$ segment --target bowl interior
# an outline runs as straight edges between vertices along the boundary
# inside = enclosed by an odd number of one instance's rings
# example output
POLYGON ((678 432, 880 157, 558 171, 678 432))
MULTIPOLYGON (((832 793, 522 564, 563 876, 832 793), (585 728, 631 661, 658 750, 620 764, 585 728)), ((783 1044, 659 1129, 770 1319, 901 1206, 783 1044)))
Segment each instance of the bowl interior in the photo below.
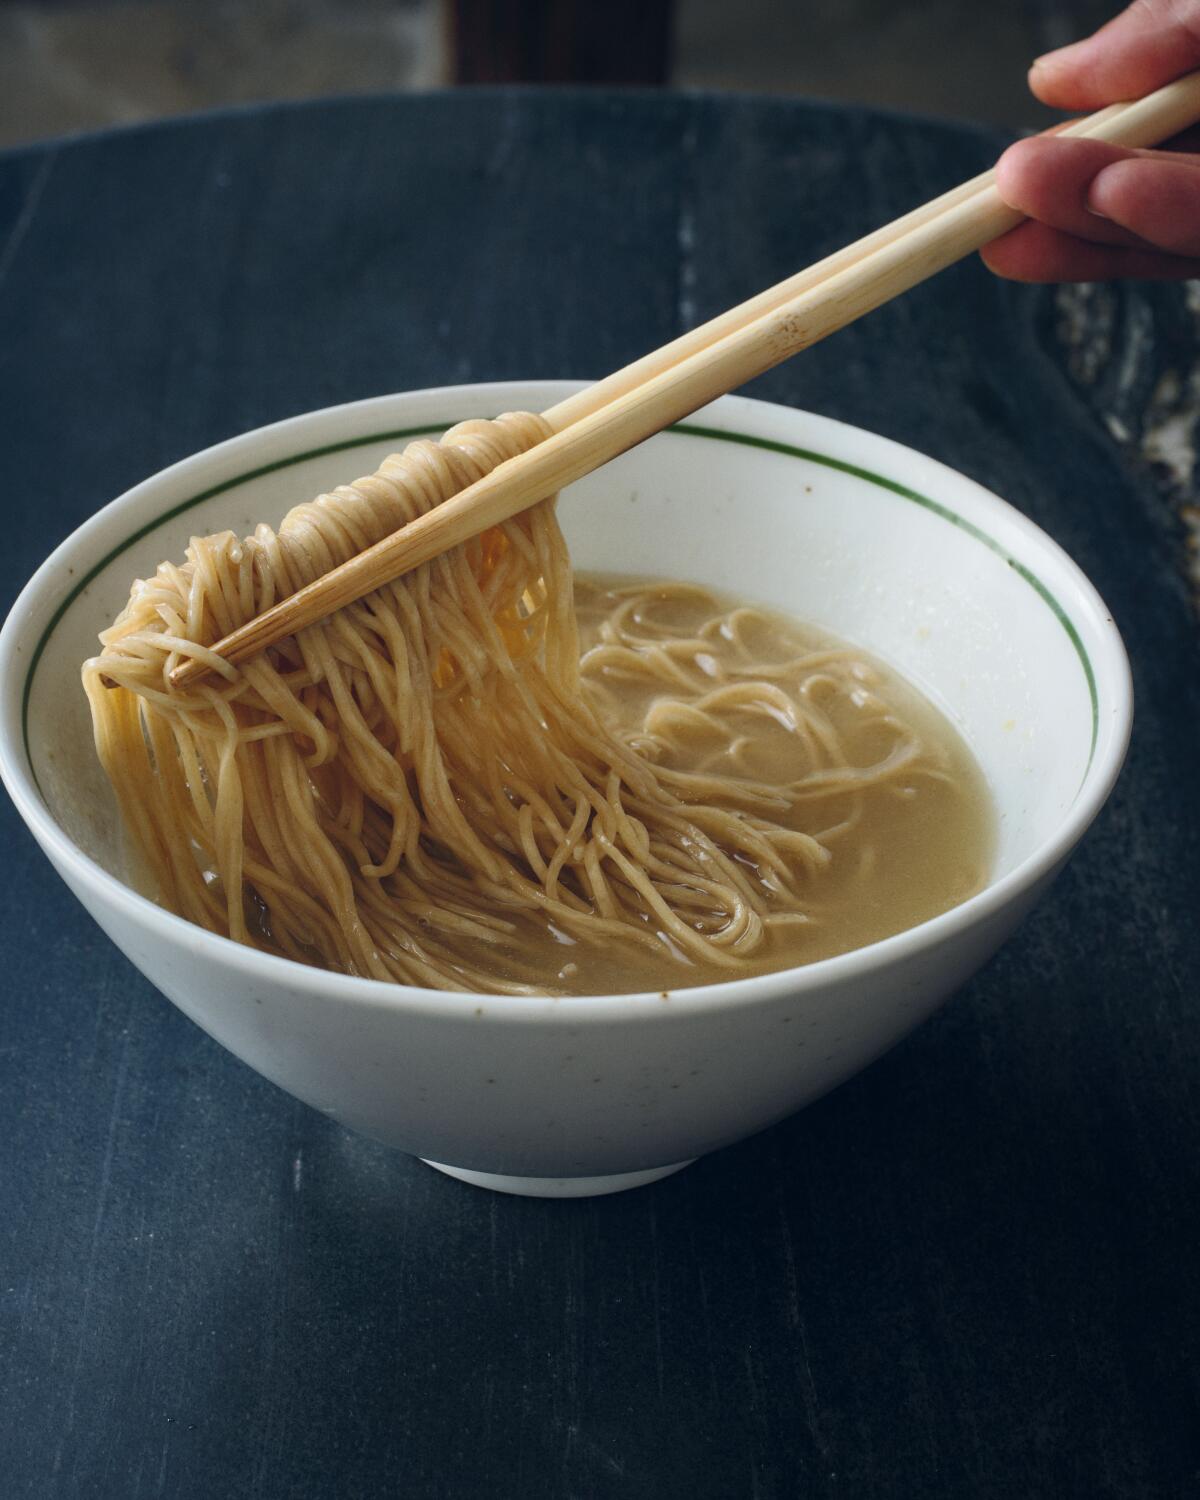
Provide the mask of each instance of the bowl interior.
MULTIPOLYGON (((1032 525, 961 476, 898 445, 817 416, 728 397, 677 429, 659 436, 563 493, 561 514, 577 567, 697 580, 818 623, 897 666, 947 713, 968 740, 992 788, 999 824, 994 880, 1011 871, 1054 835, 1099 762, 1124 734, 1123 655, 1110 619, 1078 570, 1032 525)), ((126 874, 112 797, 95 761, 78 664, 96 651, 96 634, 123 607, 132 578, 149 574, 163 557, 181 558, 190 536, 227 528, 246 534, 262 518, 275 524, 292 504, 371 469, 418 431, 434 433, 468 414, 547 404, 568 387, 545 385, 457 389, 386 398, 300 418, 209 451, 145 483, 70 540, 31 606, 20 683, 29 762, 49 812, 77 846, 119 880, 126 874)))

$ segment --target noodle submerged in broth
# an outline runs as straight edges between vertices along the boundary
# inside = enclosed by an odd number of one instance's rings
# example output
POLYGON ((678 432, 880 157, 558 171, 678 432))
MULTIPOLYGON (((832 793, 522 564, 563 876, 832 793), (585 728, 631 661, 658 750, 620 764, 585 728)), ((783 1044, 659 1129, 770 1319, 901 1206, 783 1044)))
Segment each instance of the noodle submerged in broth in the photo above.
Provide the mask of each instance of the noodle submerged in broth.
MULTIPOLYGON (((766 973, 832 956, 907 929, 963 902, 986 884, 993 841, 992 805, 982 774, 960 736, 937 709, 894 670, 821 630, 765 608, 740 604, 695 585, 580 575, 575 580, 584 690, 604 722, 654 765, 664 785, 680 796, 769 818, 809 840, 818 853, 803 866, 796 910, 766 924, 763 941, 745 960, 743 974, 766 973)), ((755 868, 754 875, 769 887, 772 873, 755 868)), ((712 973, 691 982, 714 982, 729 976, 712 973)))
POLYGON ((370 476, 291 511, 277 532, 193 538, 186 560, 140 582, 84 672, 99 753, 156 899, 185 918, 244 943, 352 974, 431 987, 503 993, 609 993, 707 984, 810 962, 902 930, 963 901, 985 882, 992 815, 981 775, 954 730, 914 689, 864 655, 769 611, 728 602, 689 584, 574 578, 551 499, 394 582, 239 669, 216 661, 210 677, 179 691, 166 678, 175 665, 335 565, 434 506, 546 434, 541 418, 519 414, 459 424, 439 442, 417 441, 370 476))

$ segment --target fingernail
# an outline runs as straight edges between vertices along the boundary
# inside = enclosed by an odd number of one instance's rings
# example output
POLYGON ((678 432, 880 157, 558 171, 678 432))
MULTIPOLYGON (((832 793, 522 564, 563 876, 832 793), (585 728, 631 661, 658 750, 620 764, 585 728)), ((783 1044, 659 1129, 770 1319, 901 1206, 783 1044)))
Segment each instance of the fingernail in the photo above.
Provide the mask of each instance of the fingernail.
POLYGON ((1088 187, 1085 201, 1088 212, 1093 216, 1108 221, 1112 218, 1098 206, 1098 200, 1104 195, 1100 185, 1102 180, 1109 167, 1103 167, 1093 178, 1088 187))

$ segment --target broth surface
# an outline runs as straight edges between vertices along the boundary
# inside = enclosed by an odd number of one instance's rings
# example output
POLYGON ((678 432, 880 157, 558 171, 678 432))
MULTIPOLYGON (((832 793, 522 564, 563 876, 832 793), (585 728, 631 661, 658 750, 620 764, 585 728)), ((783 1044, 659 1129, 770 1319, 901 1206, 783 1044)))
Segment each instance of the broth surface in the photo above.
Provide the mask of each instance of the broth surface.
MULTIPOLYGON (((849 767, 870 767, 886 759, 905 729, 920 738, 920 752, 900 774, 865 790, 772 803, 772 818, 821 839, 831 857, 808 881, 804 920, 768 931, 759 949, 733 971, 689 960, 669 951, 602 952, 563 936, 546 954, 545 989, 580 994, 667 991, 776 971, 840 954, 917 925, 963 902, 984 887, 994 846, 994 817, 986 780, 962 738, 942 713, 896 671, 819 629, 764 608, 747 607, 700 587, 581 572, 574 583, 585 689, 603 720, 658 765, 682 772, 735 774, 767 790, 785 785, 812 769, 814 754, 769 691, 773 682, 802 698, 833 729, 849 767), (692 712, 719 683, 750 682, 742 705, 715 713, 718 724, 698 723, 692 712), (661 679, 665 661, 674 676, 668 692, 661 679), (646 659, 648 671, 639 674, 637 657, 646 659)), ((527 974, 531 953, 522 950, 522 972, 527 974)))

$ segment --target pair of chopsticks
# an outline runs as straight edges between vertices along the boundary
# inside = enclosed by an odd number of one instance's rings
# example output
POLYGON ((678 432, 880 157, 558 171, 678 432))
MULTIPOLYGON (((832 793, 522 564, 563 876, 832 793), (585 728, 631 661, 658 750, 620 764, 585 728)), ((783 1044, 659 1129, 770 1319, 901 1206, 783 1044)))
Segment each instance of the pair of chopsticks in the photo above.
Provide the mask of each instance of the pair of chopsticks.
MULTIPOLYGON (((239 663, 568 485, 661 430, 864 315, 1016 226, 1024 217, 1001 200, 989 170, 785 280, 544 412, 554 432, 535 447, 505 462, 433 510, 319 578, 216 643, 210 650, 232 664, 239 663)), ((1177 80, 1138 101, 1114 105, 1065 126, 1060 132, 1133 148, 1155 145, 1200 120, 1199 71, 1177 80)), ((173 686, 182 686, 212 670, 208 662, 192 657, 170 673, 173 686)))

